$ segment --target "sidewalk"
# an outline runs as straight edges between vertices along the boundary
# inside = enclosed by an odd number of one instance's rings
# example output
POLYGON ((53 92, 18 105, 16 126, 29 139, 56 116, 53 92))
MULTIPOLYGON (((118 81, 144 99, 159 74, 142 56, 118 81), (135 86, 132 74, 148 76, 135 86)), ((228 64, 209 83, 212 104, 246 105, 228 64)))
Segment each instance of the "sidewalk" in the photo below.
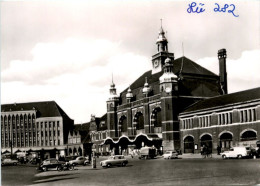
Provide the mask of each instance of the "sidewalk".
MULTIPOLYGON (((177 157, 184 159, 190 159, 188 158, 195 159, 199 159, 203 158, 201 154, 196 154, 186 153, 181 155, 180 155, 177 157)), ((212 157, 207 157, 209 158, 218 159, 222 159, 221 155, 213 154, 212 153, 212 157)))

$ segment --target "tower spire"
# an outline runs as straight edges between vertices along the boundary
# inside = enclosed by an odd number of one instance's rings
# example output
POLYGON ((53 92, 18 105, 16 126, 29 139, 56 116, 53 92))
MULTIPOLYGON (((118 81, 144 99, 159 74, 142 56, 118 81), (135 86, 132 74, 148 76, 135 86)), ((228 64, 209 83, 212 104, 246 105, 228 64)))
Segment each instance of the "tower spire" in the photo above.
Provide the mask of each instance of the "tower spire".
POLYGON ((156 42, 158 50, 158 52, 163 52, 168 51, 168 48, 167 43, 168 43, 167 39, 165 35, 165 33, 162 27, 162 19, 160 19, 161 21, 161 27, 159 31, 159 35, 157 40, 156 42))
POLYGON ((113 79, 113 71, 112 74, 112 84, 114 84, 113 79))

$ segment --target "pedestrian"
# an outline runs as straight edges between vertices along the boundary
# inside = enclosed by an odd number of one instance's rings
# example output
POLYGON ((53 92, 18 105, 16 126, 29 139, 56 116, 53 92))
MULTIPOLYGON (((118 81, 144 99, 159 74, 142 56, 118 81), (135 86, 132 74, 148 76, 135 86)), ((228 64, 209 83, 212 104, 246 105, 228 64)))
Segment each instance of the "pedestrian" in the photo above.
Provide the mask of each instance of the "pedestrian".
POLYGON ((221 148, 218 144, 217 149, 218 156, 219 154, 220 156, 221 148))
POLYGON ((203 146, 203 157, 206 158, 207 156, 208 147, 204 145, 203 146))
POLYGON ((207 152, 205 153, 207 153, 207 157, 211 157, 212 159, 212 152, 211 148, 207 148, 207 152))
POLYGON ((204 152, 204 146, 205 145, 201 146, 200 150, 201 152, 201 156, 203 156, 204 152))

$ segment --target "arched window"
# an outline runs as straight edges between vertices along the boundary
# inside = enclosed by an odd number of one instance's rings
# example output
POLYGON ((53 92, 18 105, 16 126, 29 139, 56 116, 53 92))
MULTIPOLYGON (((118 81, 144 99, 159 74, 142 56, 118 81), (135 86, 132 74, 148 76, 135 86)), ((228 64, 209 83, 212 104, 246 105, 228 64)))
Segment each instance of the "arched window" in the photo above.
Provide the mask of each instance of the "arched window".
POLYGON ((245 131, 241 136, 241 141, 247 141, 256 140, 257 139, 256 132, 249 130, 250 131, 245 131))
POLYGON ((203 146, 203 145, 207 147, 209 152, 212 152, 212 137, 208 134, 206 134, 202 136, 201 139, 201 146, 203 146))
POLYGON ((154 109, 152 113, 152 118, 151 118, 154 123, 154 127, 161 127, 162 125, 161 112, 161 108, 158 107, 154 109))
POLYGON ((142 113, 141 112, 137 112, 134 119, 134 122, 136 122, 136 130, 139 130, 144 129, 144 117, 142 113))
POLYGON ((194 153, 194 138, 191 136, 187 136, 186 138, 185 136, 184 143, 184 153, 194 153))
POLYGON ((126 116, 121 116, 119 122, 119 123, 121 126, 121 132, 127 132, 127 120, 126 116))
POLYGON ((224 149, 222 150, 226 150, 232 147, 232 134, 231 134, 227 132, 223 133, 220 137, 220 147, 224 149))

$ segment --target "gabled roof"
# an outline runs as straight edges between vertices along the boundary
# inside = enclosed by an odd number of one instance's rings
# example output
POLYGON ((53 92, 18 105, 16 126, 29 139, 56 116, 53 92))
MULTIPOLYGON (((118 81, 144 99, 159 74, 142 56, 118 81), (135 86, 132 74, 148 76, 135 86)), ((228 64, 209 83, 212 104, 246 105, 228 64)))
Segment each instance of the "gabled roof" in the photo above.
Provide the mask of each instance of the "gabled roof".
MULTIPOLYGON (((184 56, 183 57, 173 60, 173 70, 174 74, 179 74, 179 73, 182 67, 182 74, 191 74, 195 75, 209 76, 218 77, 217 75, 201 66, 189 59, 184 56)), ((159 78, 163 75, 163 70, 155 74, 152 74, 152 70, 149 70, 142 75, 130 85, 130 86, 132 90, 141 87, 143 87, 145 82, 145 77, 147 77, 147 80, 148 84, 153 84, 151 83, 159 82, 159 78)), ((126 88, 123 92, 127 91, 128 88, 126 88)))
POLYGON ((107 123, 106 125, 107 121, 107 113, 103 115, 103 116, 99 118, 98 117, 96 121, 98 126, 97 130, 100 131, 106 130, 107 128, 107 123), (102 124, 101 126, 102 122, 106 123, 103 125, 102 124))
MULTIPOLYGON (((187 58, 183 56, 183 57, 173 60, 173 72, 178 76, 181 70, 182 78, 178 81, 179 87, 179 96, 209 97, 220 95, 220 86, 218 82, 219 76, 199 65, 187 58)), ((157 73, 152 74, 152 70, 146 72, 133 82, 130 87, 134 96, 134 100, 138 100, 143 98, 142 89, 144 86, 146 76, 148 84, 152 87, 152 95, 160 94, 159 79, 163 74, 163 70, 157 73)), ((126 102, 125 96, 129 87, 128 86, 125 90, 120 93, 121 100, 121 104, 125 104, 126 102)))
MULTIPOLYGON (((179 74, 179 73, 182 67, 182 74, 191 74, 195 75, 209 76, 218 77, 217 75, 201 66, 189 59, 184 56, 183 57, 173 60, 173 70, 174 74, 179 74)), ((145 82, 145 77, 147 77, 147 80, 148 84, 151 84, 159 81, 160 76, 164 73, 163 70, 155 74, 152 74, 152 70, 146 72, 142 75, 135 81, 130 85, 130 86, 132 90, 141 87, 143 87, 145 82)), ((126 88, 123 92, 127 91, 128 88, 126 88)))
POLYGON ((184 114, 191 112, 198 111, 206 109, 221 107, 227 106, 227 105, 243 103, 250 101, 259 100, 260 102, 260 87, 252 89, 251 89, 239 92, 223 95, 210 98, 200 101, 188 107, 181 115, 184 114))
POLYGON ((173 70, 175 74, 179 74, 179 73, 182 67, 182 73, 189 74, 194 74, 208 76, 218 76, 212 72, 201 66, 189 59, 184 56, 173 61, 173 70))
POLYGON ((69 118, 68 116, 55 101, 45 101, 43 102, 34 102, 22 103, 6 104, 2 104, 1 107, 1 112, 17 111, 36 110, 37 112, 37 118, 46 117, 56 117, 60 116, 69 118))

